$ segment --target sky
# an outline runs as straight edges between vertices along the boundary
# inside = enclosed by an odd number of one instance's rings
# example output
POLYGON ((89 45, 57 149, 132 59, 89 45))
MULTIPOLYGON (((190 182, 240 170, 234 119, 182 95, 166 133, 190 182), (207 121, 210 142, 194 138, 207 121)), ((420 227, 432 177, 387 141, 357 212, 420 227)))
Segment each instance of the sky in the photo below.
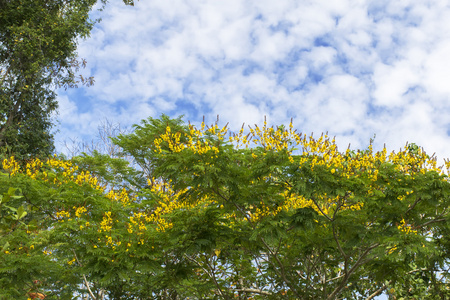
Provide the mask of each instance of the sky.
POLYGON ((366 148, 373 136, 375 149, 381 149, 385 143, 388 150, 398 150, 407 142, 419 144, 430 154, 435 153, 441 159, 450 157, 450 5, 448 1, 402 0, 349 1, 345 0, 298 0, 256 1, 238 0, 216 1, 194 0, 138 1, 134 7, 126 6, 119 0, 111 0, 103 11, 92 14, 103 19, 95 26, 89 39, 80 41, 78 50, 79 56, 87 60, 87 67, 82 72, 83 76, 95 76, 95 86, 59 91, 59 131, 56 135, 57 151, 68 152, 63 144, 69 140, 89 141, 96 138, 99 125, 106 120, 127 129, 149 116, 157 118, 163 113, 173 117, 184 115, 184 119, 198 125, 205 116, 206 123, 213 123, 219 114, 221 126, 228 123, 233 131, 244 124, 262 124, 265 116, 270 125, 288 124, 292 118, 295 127, 301 132, 318 136, 323 132, 335 137, 340 150, 344 151, 350 142, 353 149, 366 148))

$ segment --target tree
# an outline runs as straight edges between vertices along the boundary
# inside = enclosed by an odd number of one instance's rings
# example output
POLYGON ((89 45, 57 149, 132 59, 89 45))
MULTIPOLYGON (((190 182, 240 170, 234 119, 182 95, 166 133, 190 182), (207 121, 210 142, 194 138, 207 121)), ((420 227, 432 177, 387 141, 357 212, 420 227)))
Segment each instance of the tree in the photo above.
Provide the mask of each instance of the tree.
MULTIPOLYGON (((216 125, 173 129, 167 121, 166 131, 158 137, 150 136, 134 142, 138 146, 145 140, 153 140, 153 145, 149 146, 153 176, 170 184, 168 191, 171 205, 178 207, 165 216, 169 223, 166 233, 173 243, 168 250, 176 267, 189 275, 171 287, 178 293, 192 289, 200 298, 214 295, 223 299, 257 297, 267 298, 328 299, 370 299, 384 291, 398 298, 444 299, 449 296, 448 283, 447 229, 450 188, 448 177, 436 164, 435 158, 429 156, 414 144, 407 145, 403 151, 387 155, 386 149, 374 153, 371 145, 367 150, 339 152, 334 141, 323 135, 317 139, 299 134, 291 126, 287 129, 283 126, 276 128, 261 127, 250 128, 247 135, 243 130, 226 140, 227 129, 216 125)), ((157 120, 145 125, 147 132, 152 132, 159 128, 157 120)), ((125 152, 131 154, 135 148, 122 143, 125 152)), ((137 135, 129 135, 128 139, 136 139, 137 135)))
MULTIPOLYGON (((82 59, 78 59, 76 51, 78 38, 87 38, 95 22, 89 18, 89 13, 98 0, 55 0, 45 1, 23 0, 0 0, 0 147, 9 153, 13 153, 17 156, 36 155, 49 155, 54 151, 52 129, 54 124, 51 118, 57 107, 55 88, 60 87, 75 87, 80 83, 89 85, 93 84, 93 79, 75 75, 80 68, 85 66, 86 62, 82 59)), ((132 4, 132 2, 125 0, 125 3, 132 4)), ((106 0, 101 1, 106 4, 106 0)))
POLYGON ((324 135, 316 139, 297 133, 291 126, 257 127, 226 137, 228 130, 216 125, 196 127, 164 116, 159 119, 146 119, 134 132, 114 139, 123 149, 123 154, 132 155, 142 164, 147 164, 148 186, 128 182, 127 175, 141 180, 141 175, 115 160, 110 161, 102 155, 83 156, 80 161, 52 158, 44 162, 34 160, 22 166, 11 158, 2 162, 7 175, 0 176, 0 192, 7 203, 0 207, 2 226, 0 241, 0 297, 17 297, 32 293, 41 293, 48 299, 68 298, 81 294, 96 299, 371 299, 384 291, 393 299, 447 299, 449 295, 449 219, 450 181, 443 168, 436 167, 436 161, 412 143, 397 153, 387 154, 386 149, 374 153, 371 146, 364 150, 339 152, 334 141, 324 135), (102 169, 101 161, 110 166, 102 169), (108 180, 120 184, 108 185, 108 180), (31 261, 37 262, 29 269, 31 261), (85 171, 92 167, 93 173, 85 171))

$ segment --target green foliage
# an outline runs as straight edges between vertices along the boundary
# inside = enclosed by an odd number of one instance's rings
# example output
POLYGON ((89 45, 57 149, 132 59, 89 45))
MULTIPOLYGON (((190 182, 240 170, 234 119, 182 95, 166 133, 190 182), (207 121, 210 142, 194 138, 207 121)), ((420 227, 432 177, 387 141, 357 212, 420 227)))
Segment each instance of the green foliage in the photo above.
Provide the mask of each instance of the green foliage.
POLYGON ((113 158, 108 155, 99 153, 98 151, 94 150, 90 156, 85 153, 79 156, 73 157, 72 160, 79 168, 89 172, 99 180, 101 181, 101 185, 107 186, 114 189, 128 188, 139 189, 145 186, 146 184, 141 172, 129 166, 129 162, 119 158, 113 158))
POLYGON ((174 132, 184 132, 189 129, 183 122, 181 117, 176 119, 172 119, 166 115, 163 114, 160 119, 150 118, 142 120, 140 125, 133 125, 134 132, 130 134, 124 135, 122 134, 116 137, 111 138, 114 144, 120 146, 123 150, 122 154, 127 154, 131 156, 142 170, 147 178, 151 179, 155 163, 154 148, 154 140, 166 131, 166 127, 170 127, 174 132))
POLYGON ((37 293, 45 294, 47 299, 69 299, 78 295, 92 295, 99 300, 103 295, 111 299, 368 299, 383 292, 393 299, 445 299, 449 297, 449 219, 450 184, 447 175, 434 166, 430 157, 414 146, 388 156, 385 150, 375 153, 371 149, 342 153, 325 136, 317 140, 295 136, 289 125, 275 131, 265 127, 253 132, 254 147, 249 147, 243 132, 225 139, 226 130, 212 126, 201 129, 185 125, 180 118, 174 120, 164 116, 160 119, 149 118, 134 128, 136 132, 113 139, 123 150, 123 155, 130 155, 138 162, 139 170, 135 170, 125 161, 95 152, 90 156, 84 154, 69 161, 52 157, 46 163, 35 160, 20 164, 11 159, 3 162, 4 173, 0 178, 1 211, 0 298, 18 298, 37 293))

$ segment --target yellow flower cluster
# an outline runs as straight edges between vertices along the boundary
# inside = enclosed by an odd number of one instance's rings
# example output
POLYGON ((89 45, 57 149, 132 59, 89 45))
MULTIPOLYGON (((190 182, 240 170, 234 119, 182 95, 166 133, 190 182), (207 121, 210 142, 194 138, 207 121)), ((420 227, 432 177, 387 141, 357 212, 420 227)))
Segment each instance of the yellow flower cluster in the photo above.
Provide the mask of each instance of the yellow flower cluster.
MULTIPOLYGON (((22 169, 21 164, 12 157, 3 161, 3 168, 8 171, 14 176, 20 173, 25 175, 37 181, 37 179, 54 184, 58 186, 72 182, 78 185, 88 184, 94 189, 101 191, 106 198, 114 202, 119 202, 125 207, 130 205, 136 198, 131 196, 125 188, 118 190, 111 189, 106 193, 106 188, 100 185, 97 178, 88 171, 79 171, 77 166, 70 161, 61 160, 54 156, 43 162, 37 158, 29 161, 22 169)), ((117 222, 112 215, 111 210, 103 213, 104 214, 97 230, 100 233, 105 232, 105 244, 111 246, 114 250, 121 242, 113 242, 111 234, 114 222, 117 222)), ((56 212, 54 217, 60 222, 71 221, 72 218, 81 219, 88 211, 88 207, 82 205, 78 206, 73 206, 72 209, 63 209, 56 212)), ((154 212, 149 220, 154 222, 162 229, 167 228, 170 226, 158 212, 154 212)), ((87 221, 79 224, 79 229, 82 230, 90 226, 90 222, 87 221)), ((142 232, 147 227, 141 222, 138 227, 142 232)), ((138 219, 142 213, 136 213, 138 219)), ((51 253, 47 251, 48 252, 43 254, 51 253)))
MULTIPOLYGON (((305 197, 293 194, 290 195, 288 190, 281 194, 285 199, 282 205, 275 208, 270 208, 261 202, 259 207, 250 206, 250 215, 252 221, 257 221, 266 216, 275 216, 282 211, 289 212, 300 208, 311 207, 319 214, 329 216, 336 208, 339 202, 340 206, 340 210, 361 210, 363 206, 363 203, 357 203, 353 204, 344 202, 343 198, 339 196, 333 197, 327 196, 327 194, 317 195, 316 203, 311 199, 306 199, 305 197)), ((350 195, 349 200, 352 199, 350 195)))
POLYGON ((125 188, 124 188, 119 192, 114 190, 110 190, 106 195, 107 198, 113 201, 120 202, 121 202, 123 206, 127 206, 133 201, 135 201, 135 197, 131 199, 130 200, 130 196, 125 188))
MULTIPOLYGON (((185 208, 191 207, 185 203, 181 203, 179 200, 179 197, 183 191, 176 192, 171 189, 170 183, 163 182, 159 182, 153 178, 153 181, 148 180, 148 184, 151 185, 151 191, 161 199, 158 203, 158 205, 152 212, 148 214, 142 214, 134 216, 139 219, 144 218, 147 223, 153 223, 157 225, 157 231, 164 231, 167 229, 172 228, 173 224, 168 220, 167 221, 164 215, 171 213, 175 210, 185 208), (150 184, 153 182, 153 185, 150 184)), ((139 230, 143 226, 139 225, 139 230)))
POLYGON ((449 174, 450 176, 450 159, 444 159, 444 162, 446 170, 447 170, 447 174, 449 174))
POLYGON ((39 173, 39 169, 43 166, 43 162, 37 158, 26 164, 26 173, 30 178, 35 179, 36 177, 39 173))
POLYGON ((59 210, 56 214, 56 218, 60 220, 64 218, 70 218, 70 212, 62 210, 60 212, 59 210))
POLYGON ((100 234, 102 231, 105 232, 110 232, 112 228, 113 220, 111 216, 111 212, 109 211, 107 212, 105 212, 102 220, 100 224, 101 229, 97 229, 100 234))
POLYGON ((146 232, 147 228, 147 227, 144 221, 150 222, 150 218, 146 218, 147 214, 140 212, 134 214, 134 215, 129 217, 130 223, 126 226, 128 227, 127 229, 129 233, 133 233, 133 228, 138 228, 137 235, 142 235, 145 230, 146 232))
MULTIPOLYGON (((105 245, 108 246, 112 247, 113 251, 116 247, 116 245, 113 241, 111 234, 112 229, 114 222, 111 211, 108 211, 104 213, 102 220, 100 224, 100 229, 96 230, 100 233, 104 232, 106 233, 104 237, 105 239, 105 245)), ((101 242, 101 238, 98 238, 98 241, 101 242)), ((93 247, 97 249, 97 246, 93 247)))
POLYGON ((127 231, 130 233, 134 233, 138 236, 142 235, 148 228, 156 226, 155 230, 162 232, 173 227, 173 223, 169 219, 168 215, 174 211, 180 209, 191 209, 195 207, 204 207, 215 202, 206 198, 198 200, 194 205, 179 201, 179 197, 184 191, 175 192, 171 187, 170 183, 159 181, 154 178, 152 180, 148 180, 148 183, 151 187, 151 191, 160 199, 155 208, 150 211, 136 211, 129 217, 129 221, 127 225, 127 231))
POLYGON ((13 176, 20 171, 20 166, 13 156, 9 159, 4 159, 2 163, 2 166, 4 170, 9 170, 12 177, 13 176))
POLYGON ((9 171, 12 176, 22 173, 33 179, 38 179, 38 178, 47 182, 51 182, 59 186, 64 183, 73 182, 79 185, 86 183, 90 185, 92 188, 103 191, 104 187, 100 186, 96 177, 93 176, 87 171, 78 172, 78 166, 74 166, 71 161, 67 161, 59 159, 55 156, 48 159, 45 163, 40 160, 41 159, 35 158, 26 163, 24 170, 13 156, 8 159, 4 159, 2 164, 4 169, 9 171), (51 173, 56 171, 56 174, 51 173))
POLYGON ((76 217, 80 218, 82 214, 86 212, 88 210, 83 206, 78 207, 78 208, 74 206, 73 208, 75 211, 75 213, 76 217))
POLYGON ((240 143, 247 148, 251 144, 251 140, 254 145, 263 147, 266 150, 275 150, 279 151, 286 150, 291 152, 290 145, 291 144, 290 140, 295 134, 293 129, 292 121, 289 126, 289 130, 284 130, 283 126, 276 129, 272 127, 267 127, 267 123, 265 119, 264 124, 262 129, 257 125, 253 128, 249 126, 250 133, 244 136, 244 131, 243 126, 238 133, 229 138, 229 142, 236 142, 236 146, 239 147, 240 143))
POLYGON ((399 225, 397 226, 398 230, 399 230, 407 234, 408 234, 412 233, 417 234, 417 230, 414 230, 411 224, 407 224, 405 220, 404 221, 403 217, 399 225))
POLYGON ((403 171, 405 174, 412 175, 419 172, 423 174, 428 171, 435 171, 439 173, 443 173, 443 167, 437 167, 437 161, 435 157, 429 157, 423 150, 419 148, 416 153, 411 153, 410 151, 406 151, 408 146, 405 146, 405 150, 398 153, 394 153, 394 152, 389 155, 389 160, 396 166, 397 170, 403 171))
POLYGON ((250 216, 250 220, 253 222, 256 222, 266 216, 273 216, 277 215, 284 208, 280 206, 275 209, 267 207, 263 202, 260 202, 260 206, 258 207, 251 206, 249 207, 250 211, 248 212, 250 216))
POLYGON ((187 142, 181 143, 181 132, 172 133, 169 125, 166 129, 166 132, 154 141, 155 148, 154 152, 161 153, 162 151, 161 144, 166 143, 170 150, 176 153, 189 149, 195 153, 202 154, 209 153, 210 151, 216 154, 220 153, 218 147, 212 144, 207 139, 203 139, 204 133, 209 133, 217 137, 219 141, 223 140, 224 136, 227 132, 227 125, 221 129, 216 125, 212 126, 205 131, 204 128, 205 126, 203 122, 201 131, 197 129, 191 124, 189 133, 185 134, 187 142))
POLYGON ((80 174, 76 175, 76 177, 75 178, 71 177, 71 180, 80 185, 82 185, 83 183, 87 183, 93 188, 102 191, 104 191, 105 188, 99 185, 97 177, 92 176, 89 172, 90 171, 83 172, 83 170, 80 174))
MULTIPOLYGON (((424 173, 430 170, 443 172, 442 167, 436 167, 436 158, 429 157, 421 148, 411 152, 408 144, 397 153, 393 152, 388 155, 385 147, 380 151, 374 153, 372 145, 369 146, 367 150, 354 152, 348 149, 344 152, 339 152, 334 138, 330 139, 327 134, 323 134, 317 139, 311 136, 294 131, 292 121, 287 128, 281 126, 277 128, 268 127, 266 121, 261 129, 258 125, 250 127, 247 134, 242 127, 237 134, 230 135, 228 141, 234 144, 236 148, 256 146, 262 148, 266 151, 287 151, 289 162, 294 163, 294 149, 299 149, 301 155, 297 159, 300 166, 308 162, 312 170, 318 167, 326 168, 335 176, 346 178, 366 176, 374 183, 378 178, 378 168, 383 163, 393 163, 399 170, 411 175, 416 172, 424 173)), ((220 128, 215 124, 207 128, 203 122, 200 130, 189 124, 189 132, 183 133, 173 133, 170 127, 166 127, 166 132, 155 140, 155 152, 162 153, 161 144, 167 145, 172 152, 181 152, 187 150, 200 154, 213 153, 213 157, 217 157, 220 150, 218 146, 228 132, 227 126, 220 128)), ((258 159, 258 154, 252 153, 253 159, 258 159)), ((450 167, 450 160, 445 163, 448 170, 450 167)))

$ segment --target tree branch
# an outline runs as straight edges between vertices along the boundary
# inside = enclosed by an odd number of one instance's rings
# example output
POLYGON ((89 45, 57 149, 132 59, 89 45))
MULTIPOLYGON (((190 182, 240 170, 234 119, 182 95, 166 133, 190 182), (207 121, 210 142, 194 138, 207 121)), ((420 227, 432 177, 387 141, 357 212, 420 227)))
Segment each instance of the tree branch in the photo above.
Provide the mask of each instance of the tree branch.
POLYGON ((334 240, 335 240, 339 251, 343 257, 344 259, 344 274, 347 274, 348 264, 348 260, 347 256, 343 250, 339 242, 336 231, 334 224, 335 223, 332 223, 332 227, 334 240))
POLYGON ((269 253, 277 262, 278 266, 281 270, 281 272, 277 270, 277 269, 273 262, 270 259, 269 261, 273 266, 274 264, 274 271, 280 275, 288 286, 289 286, 294 294, 299 298, 297 299, 301 299, 300 295, 297 292, 295 288, 293 288, 291 281, 288 279, 287 278, 285 273, 284 266, 278 257, 272 250, 269 245, 265 242, 264 238, 260 237, 261 240, 264 245, 269 252, 269 253))
POLYGON ((370 300, 374 299, 374 298, 382 293, 387 287, 384 283, 383 286, 378 289, 373 293, 366 298, 365 300, 370 300))
POLYGON ((445 219, 434 219, 436 220, 431 220, 427 222, 424 222, 426 223, 413 227, 416 228, 421 228, 430 224, 434 223, 443 222, 447 220, 445 219))
MULTIPOLYGON (((254 230, 255 228, 255 226, 251 220, 248 216, 242 209, 242 208, 238 206, 235 202, 231 201, 232 203, 241 213, 247 220, 254 230)), ((230 200, 224 196, 217 190, 213 188, 212 191, 215 193, 227 202, 230 202, 230 200)))
POLYGON ((345 276, 345 274, 343 274, 338 276, 337 276, 333 278, 328 279, 326 282, 327 283, 333 281, 337 279, 339 279, 345 276))
POLYGON ((405 213, 405 215, 409 213, 410 211, 414 209, 417 204, 422 200, 420 199, 422 198, 418 197, 411 207, 409 207, 405 213))
POLYGON ((189 260, 193 262, 198 266, 205 271, 205 272, 213 281, 217 288, 217 290, 220 296, 225 299, 229 299, 229 297, 223 293, 223 292, 220 286, 215 277, 214 272, 213 274, 212 269, 206 258, 206 263, 210 270, 207 269, 200 263, 194 258, 187 256, 189 255, 184 254, 185 257, 189 260))
POLYGON ((238 289, 234 289, 234 291, 241 292, 255 293, 265 295, 272 295, 272 293, 267 291, 261 290, 263 289, 246 288, 242 288, 238 289))
POLYGON ((326 214, 324 212, 320 206, 318 204, 314 197, 311 197, 311 199, 322 214, 323 215, 330 221, 333 221, 332 218, 331 218, 326 214))
MULTIPOLYGON (((90 288, 86 278, 84 274, 82 274, 84 282, 85 285, 88 290, 89 293, 93 300, 96 300, 96 298, 93 294, 90 288)), ((79 265, 82 266, 82 265, 78 259, 76 254, 75 251, 76 250, 72 250, 74 254, 76 260, 79 265)))
POLYGON ((213 280, 213 281, 217 288, 219 292, 220 296, 221 296, 225 299, 229 299, 230 297, 223 292, 222 289, 217 281, 214 270, 214 268, 209 264, 208 259, 205 255, 205 261, 210 270, 210 276, 213 280))
POLYGON ((341 291, 345 286, 347 284, 348 280, 353 273, 363 264, 363 259, 368 255, 370 251, 379 246, 379 243, 375 243, 367 248, 364 252, 358 259, 356 262, 349 271, 345 275, 340 285, 336 287, 333 291, 327 298, 327 300, 332 300, 336 298, 336 297, 341 291))

